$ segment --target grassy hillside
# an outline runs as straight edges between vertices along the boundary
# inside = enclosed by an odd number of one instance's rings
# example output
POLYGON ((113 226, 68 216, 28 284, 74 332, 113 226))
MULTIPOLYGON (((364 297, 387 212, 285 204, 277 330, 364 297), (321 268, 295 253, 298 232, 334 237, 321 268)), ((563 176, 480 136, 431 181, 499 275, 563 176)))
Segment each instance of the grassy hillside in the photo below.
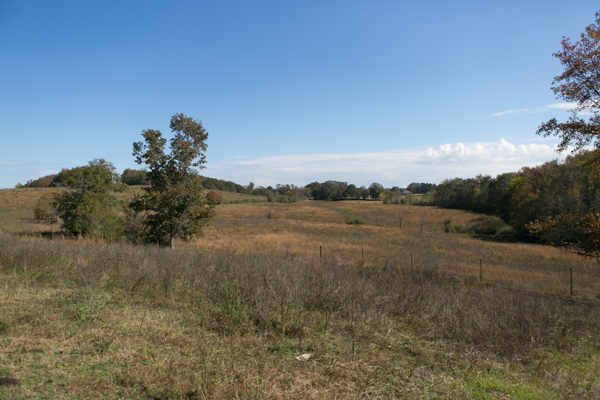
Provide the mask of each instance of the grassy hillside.
POLYGON ((0 384, 0 398, 87 398, 91 392, 102 398, 436 398, 529 399, 598 398, 600 357, 600 270, 596 264, 545 246, 484 241, 464 234, 444 232, 444 219, 463 225, 478 216, 460 211, 367 202, 234 203, 217 206, 217 216, 203 237, 187 243, 178 242, 175 250, 121 243, 112 245, 86 240, 46 239, 33 233, 57 229, 27 220, 28 210, 42 189, 0 191, 0 228, 0 325, 0 376, 19 380, 15 385, 0 384), (367 225, 346 225, 348 216, 365 218, 367 225), (570 297, 569 269, 573 268, 574 297, 570 297), (308 361, 296 357, 310 353, 308 361), (480 282, 480 259, 484 278, 480 282))

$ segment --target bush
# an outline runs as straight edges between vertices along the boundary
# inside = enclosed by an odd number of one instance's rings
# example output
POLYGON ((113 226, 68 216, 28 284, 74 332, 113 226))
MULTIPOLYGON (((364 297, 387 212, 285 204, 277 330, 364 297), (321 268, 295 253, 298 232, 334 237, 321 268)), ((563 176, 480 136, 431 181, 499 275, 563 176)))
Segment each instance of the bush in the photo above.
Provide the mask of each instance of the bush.
POLYGON ((444 227, 444 231, 448 233, 452 231, 453 225, 452 226, 452 221, 451 219, 447 219, 443 221, 444 227))
POLYGON ((366 219, 360 216, 353 219, 353 218, 349 216, 349 217, 346 218, 346 223, 350 225, 354 224, 357 225, 365 225, 369 222, 366 219))
POLYGON ((505 223, 499 218, 495 216, 486 216, 488 217, 483 217, 478 220, 470 226, 470 229, 473 233, 483 235, 496 235, 502 228, 506 227, 505 223))
POLYGON ((496 236, 501 239, 512 240, 516 240, 518 235, 515 229, 511 226, 505 225, 505 226, 501 228, 496 232, 496 236))
POLYGON ((122 192, 125 188, 119 183, 120 177, 115 172, 115 166, 103 159, 95 159, 86 166, 75 168, 65 173, 65 184, 68 189, 53 196, 58 208, 58 214, 62 220, 62 228, 74 235, 90 235, 108 238, 115 238, 120 236, 122 232, 122 221, 118 214, 123 210, 122 203, 114 196, 114 192, 122 192))
POLYGON ((223 195, 214 191, 209 191, 206 196, 206 200, 209 205, 217 205, 222 203, 223 201, 223 195))

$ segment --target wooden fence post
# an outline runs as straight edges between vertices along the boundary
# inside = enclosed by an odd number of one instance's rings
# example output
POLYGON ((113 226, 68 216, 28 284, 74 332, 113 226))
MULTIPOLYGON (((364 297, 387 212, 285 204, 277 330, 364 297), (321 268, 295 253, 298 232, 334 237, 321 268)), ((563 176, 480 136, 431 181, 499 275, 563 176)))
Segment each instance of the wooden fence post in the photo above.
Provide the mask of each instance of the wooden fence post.
POLYGON ((570 267, 570 295, 573 296, 573 280, 572 267, 570 267))

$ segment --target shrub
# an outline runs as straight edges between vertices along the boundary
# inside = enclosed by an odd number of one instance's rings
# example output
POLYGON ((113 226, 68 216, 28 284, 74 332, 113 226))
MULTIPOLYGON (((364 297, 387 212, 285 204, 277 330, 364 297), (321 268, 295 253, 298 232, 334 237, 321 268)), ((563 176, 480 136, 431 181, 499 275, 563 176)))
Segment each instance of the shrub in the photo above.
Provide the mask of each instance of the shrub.
POLYGON ((487 235, 495 235, 498 231, 506 226, 504 222, 499 218, 495 216, 486 216, 488 217, 483 217, 478 220, 470 226, 470 230, 476 234, 487 235))
POLYGON ((506 225, 502 227, 496 232, 496 236, 502 239, 505 239, 516 240, 518 234, 517 233, 515 229, 511 226, 506 225))
POLYGON ((353 219, 353 218, 349 216, 349 217, 346 218, 346 223, 350 225, 354 224, 357 225, 365 225, 369 222, 366 219, 360 216, 353 219))
POLYGON ((223 201, 223 195, 214 191, 209 191, 207 195, 206 196, 206 200, 207 204, 212 205, 217 205, 222 203, 223 201))
POLYGON ((453 225, 452 226, 452 221, 451 219, 447 219, 443 221, 444 227, 444 231, 448 233, 452 231, 453 225))
POLYGON ((112 164, 103 159, 95 159, 86 166, 75 168, 65 173, 65 184, 68 189, 53 196, 58 208, 58 213, 62 221, 62 228, 74 235, 89 235, 114 238, 120 236, 122 221, 118 214, 122 209, 122 203, 114 196, 114 192, 122 192, 125 188, 119 183, 120 178, 112 164))

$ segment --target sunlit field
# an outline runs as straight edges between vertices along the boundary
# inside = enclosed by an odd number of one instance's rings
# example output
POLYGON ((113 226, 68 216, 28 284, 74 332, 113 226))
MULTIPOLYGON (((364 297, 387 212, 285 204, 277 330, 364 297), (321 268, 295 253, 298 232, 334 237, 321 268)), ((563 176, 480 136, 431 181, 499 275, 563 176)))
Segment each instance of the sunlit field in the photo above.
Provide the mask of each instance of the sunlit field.
POLYGON ((478 216, 460 211, 404 205, 388 205, 350 201, 335 202, 305 201, 291 204, 269 203, 226 204, 218 207, 217 217, 206 231, 204 237, 182 245, 213 251, 224 250, 242 253, 256 252, 297 257, 317 262, 321 259, 366 266, 391 266, 406 270, 412 268, 438 269, 460 280, 483 277, 483 282, 545 293, 566 294, 570 289, 570 268, 573 268, 573 282, 575 294, 582 297, 594 298, 600 295, 600 270, 597 263, 547 246, 517 243, 503 243, 472 237, 470 235, 444 232, 443 221, 448 219, 463 225, 478 216), (349 216, 364 216, 369 225, 347 225, 345 219, 349 216))
MULTIPOLYGON (((551 399, 600 397, 600 269, 597 263, 546 246, 497 241, 444 231, 444 221, 465 225, 479 216, 465 212, 407 205, 389 205, 366 201, 271 203, 260 197, 226 194, 204 236, 188 242, 176 241, 176 250, 66 237, 57 226, 33 222, 32 208, 44 189, 0 190, 0 349, 0 379, 0 398, 86 398, 92 393, 101 398, 314 398, 412 398, 551 399), (345 223, 359 216, 367 222, 363 225, 345 223)), ((122 197, 133 197, 133 189, 122 197)))

